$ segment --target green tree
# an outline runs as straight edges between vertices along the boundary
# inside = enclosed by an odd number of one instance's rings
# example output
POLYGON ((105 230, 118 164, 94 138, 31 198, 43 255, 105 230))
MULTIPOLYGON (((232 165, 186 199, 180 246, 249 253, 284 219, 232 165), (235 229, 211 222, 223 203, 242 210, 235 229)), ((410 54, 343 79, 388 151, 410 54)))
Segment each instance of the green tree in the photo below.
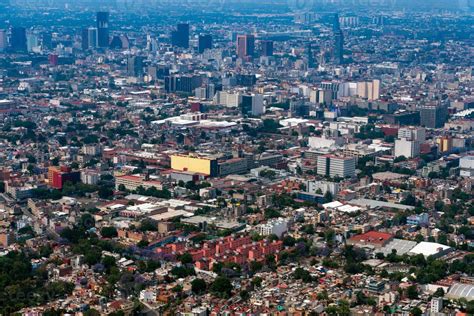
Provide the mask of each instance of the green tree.
POLYGON ((103 227, 101 230, 101 236, 104 238, 113 238, 118 236, 118 233, 116 228, 114 227, 103 227))
POLYGON ((192 292, 195 294, 199 295, 204 294, 207 288, 207 284, 203 279, 198 278, 196 279, 195 279, 191 282, 192 292))
POLYGON ((211 293, 215 296, 222 298, 229 298, 231 295, 233 288, 231 281, 227 278, 219 275, 211 285, 210 288, 211 293))

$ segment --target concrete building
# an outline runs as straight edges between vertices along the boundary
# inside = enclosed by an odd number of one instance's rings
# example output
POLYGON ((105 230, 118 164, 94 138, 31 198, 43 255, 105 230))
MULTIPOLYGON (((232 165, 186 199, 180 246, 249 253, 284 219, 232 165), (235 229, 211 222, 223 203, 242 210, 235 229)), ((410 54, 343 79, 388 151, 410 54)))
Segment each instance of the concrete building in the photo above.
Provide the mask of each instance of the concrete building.
POLYGON ((431 299, 430 313, 435 316, 438 312, 439 314, 443 308, 443 298, 441 297, 435 297, 431 299))
POLYGON ((394 153, 395 157, 399 157, 403 156, 410 159, 411 158, 417 157, 420 153, 420 143, 417 141, 408 140, 404 138, 400 139, 395 140, 395 149, 394 153))
POLYGON ((279 237, 279 238, 285 233, 288 231, 288 222, 287 220, 282 218, 277 218, 279 219, 272 219, 267 222, 267 223, 260 225, 257 227, 258 231, 259 234, 263 236, 275 235, 279 237))
POLYGON ((460 168, 460 175, 464 177, 474 177, 474 156, 472 155, 461 157, 459 166, 460 168))
POLYGON ((323 194, 323 196, 326 192, 330 192, 334 197, 339 191, 339 185, 337 182, 323 181, 308 181, 307 184, 307 192, 311 193, 312 194, 318 194, 316 193, 323 194))
POLYGON ((232 158, 234 159, 230 159, 223 162, 219 162, 218 166, 219 170, 219 175, 222 176, 226 176, 232 174, 243 174, 247 172, 248 170, 248 163, 247 159, 243 158, 232 158))
POLYGON ((419 107, 420 115, 420 124, 428 128, 439 128, 443 127, 448 115, 446 107, 441 105, 427 105, 419 107))
POLYGON ((349 177, 353 177, 355 174, 356 158, 352 157, 340 157, 332 155, 322 155, 317 158, 317 174, 324 176, 328 176, 332 178, 337 177, 343 177, 341 178, 349 177))
POLYGON ((216 158, 210 157, 204 157, 189 155, 172 155, 171 158, 171 168, 175 170, 196 172, 199 173, 214 177, 218 175, 218 163, 216 158))
POLYGON ((401 139, 405 138, 405 139, 413 141, 424 142, 426 139, 426 132, 425 128, 419 127, 403 127, 405 128, 400 128, 398 131, 398 138, 401 139))

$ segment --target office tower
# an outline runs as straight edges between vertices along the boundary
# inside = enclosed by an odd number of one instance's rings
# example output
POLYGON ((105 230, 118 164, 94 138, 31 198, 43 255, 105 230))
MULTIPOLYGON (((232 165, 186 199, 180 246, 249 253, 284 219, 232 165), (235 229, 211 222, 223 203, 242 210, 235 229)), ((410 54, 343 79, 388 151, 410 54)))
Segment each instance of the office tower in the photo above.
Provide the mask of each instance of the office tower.
POLYGON ((143 62, 144 58, 141 56, 132 56, 134 57, 129 57, 127 61, 127 74, 130 76, 139 77, 144 74, 143 73, 143 62))
POLYGON ((122 41, 119 35, 114 35, 110 43, 110 49, 122 49, 122 41))
POLYGON ((356 159, 355 157, 342 157, 331 155, 322 155, 317 157, 317 174, 323 176, 328 176, 332 178, 339 177, 345 178, 348 177, 352 177, 355 175, 356 159))
POLYGON ((261 55, 264 56, 273 56, 274 48, 274 42, 270 40, 265 40, 260 42, 261 44, 261 55))
POLYGON ((45 33, 43 33, 41 37, 41 44, 44 50, 45 49, 52 49, 52 34, 49 32, 45 33))
POLYGON ((308 68, 314 68, 315 66, 315 62, 312 48, 312 44, 310 43, 308 43, 307 48, 307 54, 308 68))
POLYGON ((334 62, 337 64, 341 64, 344 62, 343 58, 343 54, 344 36, 342 31, 340 28, 339 18, 337 14, 336 14, 334 18, 333 32, 334 34, 334 62))
POLYGON ((98 47, 104 48, 109 46, 109 13, 107 12, 98 12, 97 15, 97 37, 98 47))
POLYGON ((247 115, 258 116, 263 114, 264 110, 263 95, 259 94, 254 94, 252 95, 243 95, 242 94, 240 107, 241 107, 242 114, 247 115))
POLYGON ((48 57, 49 64, 52 66, 57 66, 59 62, 59 56, 56 54, 50 54, 48 57))
POLYGON ((11 30, 11 37, 10 42, 12 51, 17 52, 26 52, 27 50, 26 29, 22 27, 13 27, 11 30))
POLYGON ((165 77, 165 91, 169 93, 176 92, 188 93, 189 94, 193 93, 195 89, 200 87, 202 84, 202 79, 200 76, 184 75, 176 75, 172 76, 165 77))
POLYGON ((37 34, 33 33, 28 33, 27 36, 27 50, 28 52, 32 52, 35 48, 39 46, 39 39, 37 34))
POLYGON ((98 47, 98 29, 93 27, 91 27, 87 29, 87 45, 88 49, 98 47))
POLYGON ((436 142, 438 146, 438 151, 441 153, 448 153, 452 151, 453 147, 453 138, 450 136, 442 136, 438 138, 437 137, 436 142))
POLYGON ((237 38, 237 56, 240 58, 253 57, 255 52, 255 39, 254 35, 239 35, 237 38))
POLYGON ((380 15, 381 16, 377 16, 373 17, 372 22, 374 24, 379 26, 383 26, 385 21, 384 16, 380 15))
POLYGON ((82 50, 87 50, 88 48, 89 50, 88 28, 83 28, 81 34, 81 44, 82 50))
POLYGON ((417 157, 420 153, 420 142, 415 140, 411 140, 404 138, 400 139, 395 140, 395 148, 394 153, 395 157, 399 157, 403 156, 410 159, 413 158, 417 157))
POLYGON ((66 182, 70 182, 74 184, 80 181, 80 171, 73 171, 70 167, 62 166, 60 167, 49 167, 48 172, 48 183, 50 187, 57 189, 62 189, 66 182))
POLYGON ((7 40, 7 35, 6 30, 0 30, 0 52, 4 52, 7 48, 8 45, 7 40))
POLYGON ((380 89, 381 84, 380 80, 376 79, 372 81, 373 87, 373 100, 379 100, 380 98, 380 93, 381 87, 380 89))
POLYGON ((213 39, 211 35, 200 35, 198 39, 198 51, 200 54, 204 52, 207 49, 212 49, 213 43, 213 39))
POLYGON ((447 110, 445 106, 439 105, 427 105, 419 107, 420 115, 420 124, 428 128, 438 128, 443 127, 447 119, 447 110))
POLYGON ((398 138, 400 139, 404 138, 408 140, 411 140, 420 142, 424 142, 426 139, 426 132, 425 128, 417 127, 403 127, 405 128, 400 128, 398 132, 398 138))
POLYGON ((189 48, 189 44, 190 28, 189 24, 185 23, 181 23, 177 25, 177 29, 176 30, 172 32, 172 45, 178 47, 182 48, 187 49, 189 48))

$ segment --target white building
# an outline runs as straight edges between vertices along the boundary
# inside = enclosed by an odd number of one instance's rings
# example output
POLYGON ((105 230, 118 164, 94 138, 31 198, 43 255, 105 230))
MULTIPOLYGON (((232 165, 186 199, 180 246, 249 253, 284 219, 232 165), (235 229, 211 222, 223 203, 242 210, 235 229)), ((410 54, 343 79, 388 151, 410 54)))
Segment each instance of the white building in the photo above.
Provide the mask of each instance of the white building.
POLYGON ((279 219, 272 219, 267 222, 267 223, 257 226, 258 233, 263 236, 268 236, 273 234, 279 237, 279 238, 285 233, 288 231, 288 222, 286 219, 282 218, 277 218, 279 219))
POLYGON ((343 178, 348 177, 352 177, 355 175, 356 157, 342 157, 331 155, 322 155, 317 158, 317 174, 324 176, 328 176, 332 178, 337 177, 341 177, 343 178))
POLYGON ((470 155, 470 156, 461 157, 459 167, 460 165, 460 175, 464 177, 474 177, 474 156, 470 155))
POLYGON ((443 298, 441 297, 435 297, 433 298, 432 298, 431 302, 430 313, 435 315, 440 312, 443 308, 443 298))
POLYGON ((214 104, 224 105, 223 106, 236 108, 240 106, 242 98, 242 96, 240 93, 236 92, 219 91, 216 95, 214 99, 214 104))
POLYGON ((397 157, 403 156, 407 158, 412 158, 417 157, 420 153, 420 142, 416 141, 407 140, 406 138, 401 138, 403 139, 397 139, 395 142, 395 150, 394 154, 396 158, 397 157))
POLYGON ((404 128, 400 128, 398 132, 398 139, 402 139, 404 138, 408 140, 414 141, 423 142, 426 140, 426 132, 425 128, 419 127, 406 127, 404 128))
POLYGON ((100 178, 100 174, 94 171, 86 170, 81 172, 81 182, 85 184, 91 185, 95 185, 99 182, 100 178))
POLYGON ((321 194, 325 194, 329 191, 334 197, 339 191, 339 184, 335 182, 325 181, 308 181, 307 184, 307 192, 313 194, 317 194, 317 192, 321 192, 321 194))
POLYGON ((324 136, 318 137, 309 137, 308 143, 310 148, 315 149, 337 147, 344 145, 344 139, 339 137, 327 137, 323 135, 324 136))
POLYGON ((264 101, 263 95, 259 94, 254 94, 252 97, 252 110, 251 108, 252 115, 257 116, 261 115, 265 112, 264 103, 263 99, 264 101))

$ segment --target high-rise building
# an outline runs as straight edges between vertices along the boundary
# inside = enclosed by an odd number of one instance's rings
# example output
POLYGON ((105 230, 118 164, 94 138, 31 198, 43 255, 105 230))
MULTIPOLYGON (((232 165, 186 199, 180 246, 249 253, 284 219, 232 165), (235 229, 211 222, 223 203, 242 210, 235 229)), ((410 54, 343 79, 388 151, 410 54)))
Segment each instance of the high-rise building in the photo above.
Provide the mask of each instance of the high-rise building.
POLYGON ((440 313, 443 308, 443 298, 441 297, 433 297, 431 301, 430 314, 436 315, 436 314, 440 313))
POLYGON ((87 41, 88 49, 93 48, 97 48, 98 46, 98 29, 93 27, 91 27, 87 29, 87 41))
POLYGON ((81 44, 82 50, 88 50, 89 48, 88 30, 87 28, 83 28, 81 34, 81 44))
POLYGON ((238 57, 244 59, 242 58, 250 57, 254 56, 255 50, 255 39, 254 35, 239 35, 237 38, 237 55, 238 57))
POLYGON ((138 77, 142 76, 144 72, 143 69, 143 62, 144 58, 141 56, 132 56, 134 57, 129 57, 127 61, 127 74, 130 76, 138 77))
POLYGON ((344 36, 342 31, 340 27, 339 18, 338 14, 336 14, 334 18, 333 30, 334 36, 334 62, 337 64, 342 64, 344 61, 343 56, 344 50, 343 45, 344 47, 344 36))
POLYGON ((438 138, 437 137, 436 142, 438 146, 438 149, 440 153, 448 153, 452 151, 453 147, 453 138, 450 136, 442 136, 438 138))
POLYGON ((261 55, 264 56, 273 56, 274 48, 274 42, 270 40, 264 40, 260 42, 261 44, 261 55))
POLYGON ((399 139, 395 140, 395 149, 394 153, 395 157, 399 157, 404 156, 405 158, 409 158, 409 159, 417 157, 420 153, 420 142, 415 140, 411 140, 404 138, 399 139))
POLYGON ((28 52, 32 52, 33 50, 39 46, 39 38, 37 34, 33 33, 28 33, 27 36, 27 50, 28 52))
POLYGON ((213 43, 213 39, 211 35, 200 35, 198 39, 198 51, 200 54, 204 52, 207 49, 212 49, 213 43))
POLYGON ((109 46, 109 12, 97 12, 97 39, 98 47, 105 48, 109 46))
POLYGON ((166 77, 165 78, 165 89, 167 93, 178 92, 186 93, 190 94, 194 92, 194 90, 202 85, 202 79, 200 76, 184 75, 175 75, 166 77))
POLYGON ((314 68, 316 63, 315 62, 314 54, 312 44, 313 43, 309 42, 306 50, 307 56, 308 68, 314 68))
POLYGON ((403 127, 405 128, 400 128, 398 131, 398 138, 400 139, 404 138, 408 140, 411 140, 420 142, 424 142, 426 139, 426 131, 424 128, 416 127, 403 127))
POLYGON ((49 32, 45 32, 47 33, 43 33, 41 37, 41 44, 44 50, 45 49, 52 49, 52 34, 49 32))
POLYGON ((187 49, 189 48, 189 44, 190 28, 189 24, 185 23, 180 23, 179 25, 178 23, 176 30, 172 32, 172 36, 171 34, 172 40, 172 45, 178 47, 182 48, 187 49))
POLYGON ((50 167, 48 170, 48 182, 49 186, 59 190, 63 188, 64 184, 67 182, 76 183, 80 181, 80 172, 74 171, 69 167, 65 166, 59 167, 50 167))
POLYGON ((7 48, 8 44, 7 39, 7 35, 6 30, 1 29, 0 32, 0 52, 4 52, 7 48))
POLYGON ((420 112, 420 124, 428 128, 439 128, 443 127, 447 119, 447 115, 448 115, 446 107, 441 105, 425 105, 418 108, 420 112))
POLYGON ((355 175, 356 157, 342 157, 331 155, 322 155, 317 157, 317 175, 328 176, 332 178, 339 177, 345 178, 346 177, 352 177, 355 175))
POLYGON ((13 27, 11 30, 11 37, 10 42, 12 51, 17 52, 27 52, 27 48, 26 29, 22 27, 13 27))
POLYGON ((259 94, 254 94, 252 95, 242 95, 241 100, 241 104, 240 104, 242 112, 242 114, 247 115, 258 116, 263 114, 264 110, 263 95, 259 94))

